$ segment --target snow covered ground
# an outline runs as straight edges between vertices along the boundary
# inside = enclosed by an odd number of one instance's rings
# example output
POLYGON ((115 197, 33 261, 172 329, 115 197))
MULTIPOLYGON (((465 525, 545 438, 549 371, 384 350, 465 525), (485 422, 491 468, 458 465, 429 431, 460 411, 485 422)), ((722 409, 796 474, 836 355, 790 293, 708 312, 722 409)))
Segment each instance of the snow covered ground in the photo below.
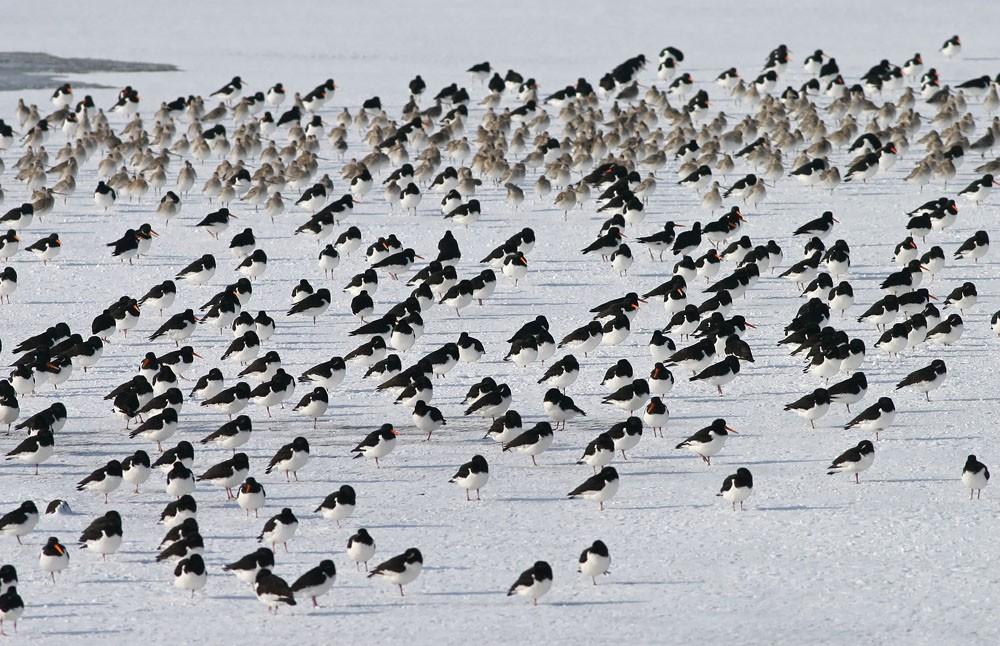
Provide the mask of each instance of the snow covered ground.
MULTIPOLYGON (((953 643, 997 640, 995 571, 1000 559, 989 546, 997 531, 996 493, 970 503, 959 479, 966 454, 1000 466, 995 339, 988 318, 998 308, 995 252, 976 263, 949 261, 952 251, 978 228, 995 232, 997 196, 978 209, 963 206, 956 225, 927 241, 945 247, 950 266, 930 286, 937 296, 970 279, 981 294, 959 344, 889 359, 872 348, 877 332, 849 317, 836 325, 867 342, 868 403, 889 392, 900 377, 941 357, 950 376, 929 402, 907 390, 894 395, 900 417, 877 444, 875 463, 857 487, 847 476, 825 476, 824 467, 865 436, 841 430, 849 415, 839 405, 813 429, 781 407, 821 384, 775 344, 802 300, 785 280, 766 276, 733 309, 758 326, 745 337, 757 357, 720 398, 708 386, 680 380, 668 400, 672 419, 663 440, 646 435, 627 461, 615 460, 623 485, 606 510, 564 496, 591 473, 575 463, 587 442, 622 416, 601 403, 600 375, 619 357, 648 372, 650 333, 667 322, 658 303, 643 306, 626 343, 591 355, 570 394, 589 416, 572 422, 535 466, 482 438, 486 424, 461 415, 464 390, 487 374, 512 385, 516 407, 529 422, 541 419, 541 365, 519 368, 501 361, 510 332, 540 312, 547 316, 557 339, 588 320, 588 307, 630 291, 651 289, 671 271, 632 242, 637 261, 626 279, 579 250, 594 238, 602 218, 589 203, 565 221, 549 200, 511 212, 500 188, 482 187, 483 220, 454 232, 463 250, 459 276, 478 274, 478 258, 525 225, 538 234, 527 279, 516 288, 502 279, 495 297, 457 317, 439 306, 425 315, 426 330, 404 364, 467 331, 486 343, 487 357, 436 380, 434 398, 449 424, 426 443, 405 412, 351 372, 318 430, 287 407, 272 418, 251 407, 255 430, 247 452, 270 497, 260 520, 248 519, 216 489, 200 486, 196 494, 210 575, 207 588, 193 599, 173 587, 171 568, 152 561, 163 529, 154 522, 168 499, 157 473, 138 496, 121 489, 110 498, 125 520, 125 545, 108 562, 74 548, 70 567, 54 586, 37 566, 38 550, 50 534, 71 545, 84 525, 110 507, 72 485, 108 459, 155 448, 127 436, 101 396, 131 376, 145 350, 171 351, 174 344, 143 341, 165 318, 147 310, 127 341, 117 336, 94 371, 21 400, 22 418, 60 400, 71 416, 40 476, 12 462, 0 464, 0 510, 59 497, 69 500, 75 515, 46 517, 22 545, 3 539, 0 561, 16 564, 26 605, 18 639, 35 643, 146 642, 445 643, 469 642, 638 643, 953 643), (279 552, 276 573, 291 580, 326 557, 335 559, 339 579, 319 610, 300 605, 273 618, 222 565, 253 550, 266 514, 290 506, 303 523, 287 554, 279 552), (401 600, 393 587, 363 578, 343 552, 347 537, 363 525, 377 540, 376 562, 416 545, 423 551, 426 570, 401 600), (717 416, 739 430, 710 468, 673 445, 717 416), (314 458, 293 484, 262 472, 273 451, 299 433, 309 438, 314 458), (541 558, 553 564, 555 585, 538 607, 503 595, 520 572, 541 558), (367 433, 387 420, 402 429, 401 444, 380 469, 348 452, 367 433), (468 503, 447 478, 476 452, 490 460, 492 477, 480 503, 468 503), (344 482, 360 494, 357 514, 340 529, 311 511, 344 482), (714 496, 724 477, 742 465, 754 473, 755 493, 741 514, 714 496), (611 548, 612 572, 595 587, 575 569, 579 552, 599 537, 611 548)), ((161 100, 213 91, 236 73, 262 91, 278 80, 303 93, 332 75, 339 87, 323 118, 378 94, 393 118, 406 99, 406 82, 420 72, 432 92, 453 80, 466 85, 477 101, 485 91, 462 71, 481 60, 537 78, 544 94, 584 76, 592 81, 629 56, 674 44, 686 53, 684 65, 734 121, 747 111, 709 81, 730 65, 749 77, 779 41, 794 51, 787 81, 802 84, 801 59, 818 46, 836 56, 850 83, 884 56, 899 64, 918 50, 951 84, 998 71, 997 5, 961 10, 924 0, 896 7, 849 1, 827 10, 800 3, 761 2, 731 7, 704 3, 503 3, 492 5, 358 3, 301 8, 265 2, 126 4, 104 0, 42 18, 31 4, 5 7, 5 49, 177 64, 182 72, 138 75, 93 74, 86 81, 140 89, 144 118, 161 100), (945 62, 936 49, 955 32, 965 43, 963 58, 945 62)), ((91 199, 96 159, 78 175, 79 192, 21 235, 26 242, 59 231, 64 252, 46 267, 23 251, 11 260, 21 279, 12 304, 0 307, 4 363, 16 342, 62 319, 86 336, 92 318, 122 294, 140 295, 203 253, 215 253, 221 265, 210 285, 180 288, 174 311, 200 304, 237 277, 226 248, 232 233, 251 225, 272 263, 255 286, 250 311, 266 310, 278 320, 278 333, 268 342, 293 374, 357 344, 345 334, 356 325, 341 285, 365 266, 361 254, 352 255, 328 281, 315 263, 316 244, 290 234, 309 215, 291 207, 275 224, 237 204, 240 220, 217 242, 191 226, 213 207, 193 191, 180 216, 165 227, 156 220, 154 199, 99 213, 91 199), (332 289, 335 303, 317 326, 282 315, 300 278, 332 289), (131 267, 110 258, 103 244, 147 220, 161 232, 149 256, 131 267)), ((947 189, 933 184, 920 193, 902 180, 923 150, 914 143, 890 173, 828 193, 780 179, 743 228, 755 241, 778 240, 788 264, 802 249, 790 232, 828 208, 842 220, 833 234, 851 245, 854 317, 881 295, 877 284, 891 269, 891 247, 903 238, 904 211, 974 180, 972 154, 947 189)), ((426 256, 447 228, 430 193, 415 219, 391 214, 375 190, 346 223, 361 227, 365 244, 391 232, 426 256)), ((675 185, 672 160, 634 236, 655 232, 667 218, 688 224, 711 219, 692 192, 675 185)), ((224 417, 186 403, 176 439, 198 440, 223 422, 224 417)), ((190 341, 205 358, 195 372, 213 367, 230 340, 202 327, 190 341)), ((11 167, 21 149, 3 151, 5 210, 25 197, 11 167)), ((18 96, 48 109, 48 92, 0 92, 0 116, 11 123, 18 96)), ((403 283, 383 282, 375 298, 380 312, 410 293, 403 283)), ((226 451, 197 446, 196 473, 228 456, 226 451)), ((347 190, 334 154, 320 168, 336 179, 335 196, 347 190)), ((110 107, 116 92, 93 90, 98 106, 110 107)), ((367 152, 353 130, 349 157, 367 152)), ((973 105, 979 135, 990 117, 973 105)), ((0 436, 5 453, 22 438, 0 436)), ((236 369, 220 363, 231 384, 236 369)), ((198 186, 211 171, 200 165, 198 186)), ((641 80, 654 83, 652 64, 641 80)))

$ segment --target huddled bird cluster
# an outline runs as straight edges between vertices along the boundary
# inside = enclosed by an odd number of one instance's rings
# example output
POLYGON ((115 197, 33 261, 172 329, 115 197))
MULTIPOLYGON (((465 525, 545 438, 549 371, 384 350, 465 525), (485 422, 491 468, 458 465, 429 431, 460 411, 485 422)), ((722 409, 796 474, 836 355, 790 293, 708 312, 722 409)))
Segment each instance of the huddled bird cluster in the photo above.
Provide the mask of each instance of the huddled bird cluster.
MULTIPOLYGON (((356 509, 377 507, 362 483, 343 484, 311 505, 268 511, 270 492, 318 472, 316 457, 337 452, 326 441, 346 383, 381 398, 364 416, 383 420, 345 453, 388 471, 409 442, 483 441, 484 446, 448 479, 483 509, 494 463, 546 466, 553 444, 573 444, 586 471, 557 493, 591 501, 597 511, 629 492, 630 458, 646 432, 676 440, 647 450, 687 449, 709 467, 741 425, 714 415, 698 422, 672 420, 668 404, 675 387, 716 403, 755 370, 754 324, 738 311, 764 280, 801 302, 783 330, 781 364, 802 389, 784 408, 815 428, 841 404, 851 417, 837 426, 871 435, 833 459, 826 472, 859 476, 874 465, 876 444, 896 420, 898 397, 915 410, 949 377, 946 348, 986 326, 973 315, 979 298, 976 283, 933 284, 945 269, 973 265, 990 250, 987 230, 956 240, 961 209, 988 201, 1000 160, 985 161, 1000 134, 1000 117, 978 124, 975 116, 1000 109, 1000 77, 981 76, 949 87, 919 53, 899 65, 883 60, 850 82, 829 53, 817 49, 793 69, 791 51, 781 44, 748 77, 730 67, 709 83, 684 70, 690 60, 676 47, 627 59, 591 84, 585 77, 547 94, 533 78, 483 62, 468 68, 470 80, 434 90, 416 75, 400 108, 373 96, 358 106, 336 105, 334 79, 296 93, 279 84, 257 90, 238 75, 215 92, 153 102, 129 85, 106 111, 65 83, 52 94, 52 110, 19 102, 9 123, 0 119, 0 172, 9 167, 0 237, 0 303, 16 303, 18 280, 57 284, 53 267, 76 253, 73 238, 48 231, 79 194, 77 177, 94 181, 92 212, 102 233, 123 229, 122 216, 149 218, 107 244, 114 271, 123 276, 158 256, 159 240, 180 240, 191 253, 154 284, 105 304, 89 298, 85 321, 19 321, 36 333, 14 344, 10 375, 0 382, 0 424, 7 425, 4 452, 27 484, 40 467, 59 472, 64 433, 73 431, 79 406, 58 400, 68 379, 83 382, 111 348, 132 364, 103 395, 104 425, 118 424, 130 454, 87 455, 92 473, 75 484, 83 506, 107 506, 80 526, 81 558, 114 558, 135 526, 165 525, 161 543, 143 546, 151 561, 170 563, 174 584, 192 595, 206 587, 209 573, 231 572, 273 611, 328 594, 337 576, 333 553, 296 578, 285 579, 277 562, 303 523, 348 522, 356 509), (793 177, 816 203, 858 184, 891 181, 890 170, 905 158, 914 199, 898 222, 898 244, 877 271, 879 294, 863 302, 847 239, 833 236, 862 215, 818 209, 787 225, 783 239, 752 239, 754 225, 793 177), (591 243, 571 254, 617 283, 620 296, 598 304, 586 285, 561 291, 578 318, 557 321, 531 296, 565 239, 535 237, 545 218, 563 227, 592 227, 591 243), (211 553, 201 532, 225 508, 200 504, 211 487, 221 490, 261 546, 245 555, 211 553), (507 348, 482 343, 491 300, 521 309, 504 323, 507 348), (656 192, 698 196, 683 224, 652 211, 656 192), (919 353, 927 360, 890 389, 882 376, 900 356, 919 353), (275 417, 284 443, 270 456, 253 446, 259 428, 275 417), (318 335, 339 314, 356 323, 331 346, 318 335), (167 504, 158 517, 121 505, 126 494, 167 504), (312 365, 301 370, 280 356, 293 334, 312 365), (979 155, 978 178, 953 194, 964 158, 979 155), (281 292, 282 312, 250 308, 255 295, 281 292), (446 228, 435 248, 405 243, 437 225, 446 228), (269 263, 294 266, 300 280, 269 279, 269 263), (434 394, 461 373, 463 401, 434 394), (296 258, 277 255, 275 238, 295 240, 296 258), (481 240, 493 250, 477 261, 461 253, 481 240), (712 95, 746 114, 741 119, 713 108, 712 95), (916 197, 936 184, 946 195, 916 197), (397 232, 375 227, 375 212, 397 232)), ((0 573, 0 629, 23 615, 17 572, 36 567, 55 584, 72 569, 69 548, 56 536, 34 540, 44 499, 50 514, 67 514, 70 480, 7 509, 0 521, 0 537, 11 537, 0 573)), ((422 573, 425 554, 411 546, 369 570, 377 545, 367 529, 355 527, 343 551, 356 567, 403 589, 422 573)), ((553 565, 539 559, 507 591, 536 601, 553 586, 553 565)), ((743 509, 756 484, 748 467, 718 475, 726 507, 743 509)), ((609 545, 586 536, 577 571, 594 582, 611 568, 609 545)), ((978 499, 990 479, 987 467, 971 454, 957 479, 978 499)), ((961 53, 957 35, 939 49, 942 62, 961 53)), ((777 412, 775 425, 805 426, 777 412)), ((1000 311, 989 323, 1000 336, 1000 311)))

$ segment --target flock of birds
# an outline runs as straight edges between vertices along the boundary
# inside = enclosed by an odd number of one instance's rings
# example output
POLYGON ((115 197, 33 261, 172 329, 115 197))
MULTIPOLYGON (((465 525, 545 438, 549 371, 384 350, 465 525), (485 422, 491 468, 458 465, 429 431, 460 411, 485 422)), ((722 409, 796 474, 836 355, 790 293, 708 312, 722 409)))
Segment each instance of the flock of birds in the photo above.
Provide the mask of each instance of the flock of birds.
MULTIPOLYGON (((377 96, 351 108, 334 108, 335 81, 293 95, 281 83, 257 91, 237 76, 215 92, 150 104, 134 87, 123 88, 107 111, 66 83, 54 91, 50 107, 19 103, 10 122, 0 120, 0 173, 6 168, 0 229, 0 301, 17 300, 18 273, 27 263, 58 264, 64 247, 58 232, 38 237, 37 226, 64 210, 67 198, 90 190, 102 232, 119 227, 112 215, 122 204, 155 204, 155 220, 127 230, 107 245, 123 271, 155 254, 159 236, 184 236, 207 250, 144 292, 94 307, 92 322, 36 322, 38 333, 15 343, 12 371, 0 384, 0 422, 8 427, 3 450, 26 483, 59 451, 59 437, 74 415, 60 400, 40 410, 35 402, 71 378, 84 381, 111 341, 134 354, 135 370, 103 397, 136 448, 128 457, 109 455, 76 486, 110 508, 83 526, 75 543, 103 559, 115 557, 130 526, 160 522, 167 529, 154 560, 172 564, 173 584, 192 595, 206 587, 209 573, 196 494, 213 487, 254 520, 269 505, 267 487, 307 472, 312 456, 308 434, 292 437, 260 468, 243 451, 261 420, 290 404, 294 414, 319 429, 349 372, 391 398, 407 421, 372 429, 351 452, 379 469, 398 446, 399 424, 412 425, 427 442, 453 417, 481 418, 487 438, 537 464, 562 428, 589 414, 568 394, 593 354, 612 362, 600 382, 616 421, 581 448, 579 463, 592 468, 568 494, 603 507, 619 493, 620 470, 645 433, 669 430, 669 396, 681 376, 719 397, 755 358, 746 334, 755 326, 735 310, 763 276, 780 277, 802 300, 780 343, 820 385, 784 407, 814 425, 836 405, 859 406, 869 394, 864 362, 871 350, 892 355, 957 343, 978 297, 975 283, 965 282, 936 303, 926 284, 951 263, 974 263, 989 251, 986 230, 949 249, 933 244, 965 208, 988 200, 1000 160, 985 161, 1000 135, 1000 118, 978 125, 968 105, 997 110, 999 78, 984 76, 949 87, 918 53, 899 66, 883 59, 853 83, 843 77, 834 57, 818 49, 799 63, 809 80, 797 88, 785 83, 792 53, 782 44, 749 77, 729 68, 715 78, 717 90, 747 109, 739 120, 711 108, 708 84, 697 85, 677 48, 627 59, 592 85, 584 78, 546 94, 533 79, 483 63, 469 67, 471 90, 455 82, 435 92, 417 75, 401 112, 386 110, 377 96), (561 240, 537 241, 529 217, 579 219, 578 210, 602 219, 583 256, 625 278, 642 246, 665 280, 589 308, 588 323, 557 333, 545 315, 532 311, 514 324, 508 348, 485 347, 466 308, 530 288, 531 259, 561 240), (796 180, 823 196, 887 172, 905 152, 918 146, 925 152, 906 177, 915 195, 876 302, 855 304, 850 250, 833 212, 791 225, 789 241, 753 240, 747 208, 759 210, 778 182, 796 180), (344 340, 356 347, 293 375, 272 345, 290 327, 321 330, 335 295, 305 279, 293 284, 287 311, 274 316, 248 308, 270 261, 251 224, 287 221, 286 234, 310 240, 297 260, 349 295, 344 304, 360 323, 344 340), (459 239, 482 216, 510 221, 510 235, 463 277, 459 239), (710 221, 683 224, 649 214, 648 200, 658 190, 695 191, 710 221), (535 372, 546 392, 541 402, 526 401, 479 361, 489 355, 535 372), (433 406, 434 385, 460 363, 477 372, 460 411, 433 406), (665 309, 665 317, 646 345, 649 357, 625 356, 636 313, 644 306, 665 309), (355 206, 382 200, 404 233, 371 237, 355 206), (129 516, 109 507, 129 488, 140 496, 169 498, 159 518, 129 516), (196 402, 222 423, 200 440, 198 467, 182 411, 196 402), (431 227, 443 218, 448 226, 434 250, 405 246, 406 227, 431 227), (416 350, 426 326, 442 326, 445 319, 468 330, 424 353, 416 350), (169 225, 199 194, 212 205, 192 227, 169 225), (186 344, 194 335, 226 339, 218 362, 186 344), (948 188, 964 159, 984 157, 969 185, 948 188), (876 333, 874 344, 837 328, 848 313, 876 333), (231 284, 214 253, 236 227, 228 246, 238 278, 231 284), (489 213, 475 195, 501 190, 509 208, 489 213), (368 266, 346 281, 336 270, 353 253, 368 266), (942 198, 916 197, 934 182, 946 188, 942 198), (96 186, 76 186, 84 167, 97 176, 96 186), (199 286, 220 288, 203 304, 199 286), (835 153, 850 159, 839 168, 830 159, 835 153), (351 145, 367 151, 345 161, 351 145), (136 340, 140 320, 151 334, 136 340)), ((276 556, 315 515, 339 525, 352 517, 359 495, 346 483, 309 510, 282 509, 257 526, 258 549, 219 568, 247 584, 269 611, 327 595, 337 576, 332 558, 287 581, 276 572, 276 556)), ((0 517, 0 536, 11 539, 0 575, 0 632, 24 613, 17 571, 37 566, 53 581, 70 566, 70 548, 57 536, 34 548, 30 537, 43 514, 69 514, 67 501, 40 491, 0 517)), ((844 426, 871 435, 832 459, 827 472, 858 477, 873 466, 877 441, 896 419, 896 403, 885 392, 844 426)), ((376 541, 359 527, 346 544, 346 558, 403 591, 423 569, 423 553, 413 546, 369 569, 376 541)), ((677 444, 710 465, 736 430, 719 417, 677 444)), ((490 483, 490 463, 477 453, 450 478, 472 503, 490 483)), ((541 559, 517 577, 508 592, 536 601, 552 588, 553 568, 541 559)), ((929 397, 949 376, 944 360, 934 359, 895 385, 929 397)), ((735 512, 754 492, 753 474, 742 466, 722 479, 718 494, 735 512)), ((612 564, 608 545, 595 539, 579 554, 578 569, 595 583, 612 564)), ((973 497, 989 484, 988 468, 970 454, 959 476, 973 497)), ((960 54, 957 35, 939 49, 943 60, 960 54)), ((1000 311, 990 321, 1000 335, 1000 311)))

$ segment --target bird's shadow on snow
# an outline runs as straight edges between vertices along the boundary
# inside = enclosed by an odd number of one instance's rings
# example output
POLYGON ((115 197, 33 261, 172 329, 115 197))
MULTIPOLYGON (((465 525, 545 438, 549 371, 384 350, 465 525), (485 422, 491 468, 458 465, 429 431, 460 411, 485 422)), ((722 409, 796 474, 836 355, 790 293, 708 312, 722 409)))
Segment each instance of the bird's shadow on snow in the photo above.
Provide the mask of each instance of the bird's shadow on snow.
POLYGON ((746 465, 761 465, 778 464, 801 463, 819 463, 828 462, 828 460, 812 459, 782 459, 780 460, 745 461, 739 463, 741 464, 746 465))
POLYGON ((399 529, 422 528, 451 528, 451 525, 439 524, 406 523, 405 523, 389 523, 385 524, 370 524, 366 526, 370 529, 399 529))
POLYGON ((39 634, 50 636, 86 636, 91 637, 97 635, 104 635, 117 634, 126 632, 125 630, 117 629, 88 629, 84 630, 47 631, 45 631, 39 634))
POLYGON ((304 613, 304 616, 314 617, 315 616, 350 616, 364 614, 375 614, 379 611, 372 609, 358 609, 353 606, 348 606, 349 610, 334 610, 324 609, 321 607, 319 611, 304 613))
POLYGON ((496 590, 478 590, 474 591, 462 590, 457 590, 455 591, 423 592, 422 595, 427 596, 463 597, 466 596, 496 596, 501 597, 503 593, 496 590))
POLYGON ((594 600, 592 601, 574 601, 552 602, 545 604, 555 607, 593 606, 615 605, 616 606, 627 604, 638 604, 647 603, 647 601, 639 600, 594 600))
POLYGON ((638 510, 645 511, 669 509, 692 509, 707 508, 713 506, 709 504, 691 504, 687 505, 681 504, 676 505, 661 505, 639 506, 624 507, 620 506, 615 506, 614 509, 619 510, 638 510))
POLYGON ((606 585, 631 586, 650 586, 673 585, 699 585, 704 584, 704 580, 664 580, 660 581, 616 581, 610 582, 606 585))
POLYGON ((922 482, 954 482, 956 478, 901 478, 897 479, 890 479, 866 480, 870 483, 899 483, 922 482))
POLYGON ((826 506, 820 505, 815 506, 799 505, 786 505, 788 506, 758 507, 756 508, 760 511, 796 511, 831 510, 840 509, 844 507, 839 505, 830 505, 826 506))

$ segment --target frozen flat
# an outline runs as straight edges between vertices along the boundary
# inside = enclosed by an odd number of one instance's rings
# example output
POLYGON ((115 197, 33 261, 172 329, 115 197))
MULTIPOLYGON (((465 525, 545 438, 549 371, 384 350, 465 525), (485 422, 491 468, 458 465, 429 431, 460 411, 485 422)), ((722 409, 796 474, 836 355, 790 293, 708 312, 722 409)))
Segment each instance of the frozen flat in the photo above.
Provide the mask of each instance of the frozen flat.
MULTIPOLYGON (((604 221, 592 198, 568 211, 534 195, 535 168, 521 184, 527 198, 516 213, 488 179, 476 193, 482 216, 467 228, 440 217, 440 195, 424 186, 416 217, 388 210, 377 174, 373 190, 334 231, 358 226, 363 244, 325 277, 313 238, 291 233, 311 215, 293 204, 301 192, 285 188, 285 212, 274 220, 234 200, 236 219, 217 241, 193 225, 220 206, 200 193, 218 158, 195 165, 199 178, 177 217, 164 224, 152 190, 138 203, 123 196, 106 212, 93 203, 100 152, 79 169, 76 194, 21 232, 21 251, 2 263, 18 270, 18 289, 0 309, 4 366, 17 342, 61 320, 87 339, 92 318, 124 294, 139 297, 207 252, 220 262, 208 285, 178 282, 176 302, 162 314, 146 307, 126 338, 116 332, 96 366, 20 399, 20 421, 59 400, 67 405, 69 421, 55 435, 55 455, 39 467, 14 461, 0 463, 0 513, 33 499, 41 511, 54 497, 68 500, 73 514, 45 515, 23 542, 0 535, 0 562, 16 565, 25 610, 12 643, 323 643, 450 644, 471 639, 485 643, 938 644, 1000 642, 995 585, 998 495, 992 486, 971 502, 960 476, 969 453, 990 467, 1000 465, 997 339, 990 325, 1000 287, 996 250, 974 261, 952 259, 958 246, 980 228, 996 234, 997 191, 977 207, 962 199, 956 223, 917 242, 921 252, 941 244, 948 264, 926 287, 941 298, 968 280, 976 284, 979 302, 963 315, 964 333, 952 346, 921 345, 892 358, 873 348, 881 333, 855 319, 883 294, 878 284, 894 270, 893 247, 906 237, 904 212, 940 195, 954 196, 976 178, 980 155, 972 150, 946 187, 937 179, 921 190, 902 180, 926 151, 917 141, 937 109, 917 99, 925 124, 890 170, 826 191, 788 178, 795 151, 785 151, 785 176, 768 184, 764 203, 743 205, 745 233, 758 245, 774 238, 785 254, 777 273, 766 272, 731 309, 756 326, 742 335, 755 356, 722 391, 676 367, 663 439, 646 429, 638 445, 613 461, 621 485, 602 513, 593 501, 565 499, 593 470, 576 462, 587 443, 626 415, 602 403, 604 370, 625 357, 643 379, 654 366, 648 339, 669 320, 658 298, 640 306, 625 342, 592 351, 568 393, 587 416, 572 419, 536 461, 484 438, 490 418, 463 417, 462 397, 485 375, 509 385, 526 430, 544 418, 542 373, 565 352, 521 368, 503 359, 516 328, 543 313, 556 340, 590 321, 589 308, 633 290, 642 293, 669 279, 674 260, 654 261, 635 238, 660 231, 666 219, 687 225, 716 219, 690 187, 679 186, 671 149, 641 223, 624 229, 635 260, 624 278, 596 254, 581 255, 604 221), (242 450, 268 498, 257 519, 205 482, 195 488, 208 584, 193 596, 173 586, 172 566, 154 561, 165 528, 155 522, 169 498, 157 469, 136 495, 127 481, 109 496, 74 489, 76 483, 112 458, 122 460, 140 448, 158 457, 154 443, 129 436, 103 395, 135 374, 145 351, 175 351, 172 340, 145 341, 170 315, 201 304, 240 276, 228 248, 230 237, 250 226, 269 261, 245 310, 269 312, 278 327, 259 350, 276 350, 292 376, 360 345, 345 284, 366 267, 364 248, 390 233, 428 259, 447 228, 461 245, 458 278, 472 278, 486 267, 477 261, 526 225, 538 236, 525 277, 515 285, 499 272, 495 294, 460 311, 438 304, 423 313, 425 332, 402 357, 403 368, 466 331, 484 343, 486 356, 433 379, 433 401, 447 420, 428 443, 404 410, 351 363, 319 423, 291 409, 314 386, 301 382, 283 408, 247 407, 254 428, 242 450), (812 428, 782 406, 826 384, 776 343, 803 300, 794 284, 776 276, 800 259, 805 239, 791 232, 828 209, 840 220, 826 241, 847 240, 855 304, 830 324, 866 341, 867 396, 848 412, 837 403, 812 428), (337 580, 315 610, 306 598, 269 616, 247 585, 221 568, 255 549, 265 521, 289 506, 301 523, 286 552, 279 544, 273 573, 290 582, 329 557, 337 566, 337 580), (346 554, 347 539, 364 526, 378 546, 369 567, 416 546, 424 557, 424 570, 404 591, 364 576, 346 554), (82 529, 110 508, 122 513, 124 543, 106 561, 75 543, 82 529), (709 466, 675 445, 717 417, 737 430, 709 466), (536 606, 505 594, 519 573, 541 559, 553 566, 553 587, 536 606), (895 400, 897 419, 879 438, 843 425, 885 394, 895 400), (332 293, 333 303, 318 319, 284 315, 301 278, 332 293), (159 232, 148 254, 122 264, 104 245, 147 221, 159 232), (278 449, 300 435, 308 439, 311 458, 292 481, 263 469, 278 449), (489 461, 489 481, 472 503, 448 478, 477 452, 489 461), (395 450, 379 461, 352 458, 350 449, 385 422, 400 431, 395 450), (875 443, 874 464, 860 476, 825 473, 832 460, 865 438, 875 443), (356 511, 339 526, 312 510, 344 483, 357 490, 356 511), (596 584, 577 570, 579 553, 598 539, 608 544, 613 566, 596 584), (947 380, 930 394, 893 386, 937 358, 947 362, 947 380), (739 466, 753 473, 753 493, 737 511, 715 493, 739 466), (57 536, 73 555, 54 585, 37 560, 47 537, 57 536), (24 248, 58 231, 62 253, 45 264, 24 248)), ((684 50, 681 66, 735 125, 749 110, 712 81, 732 65, 750 82, 773 47, 786 42, 793 56, 775 91, 807 81, 802 60, 818 47, 836 57, 848 85, 884 57, 900 65, 918 50, 944 86, 1000 71, 1000 5, 954 6, 939 1, 806 3, 578 2, 279 4, 254 0, 238 3, 166 2, 134 4, 95 0, 82 6, 45 11, 22 1, 3 8, 4 50, 177 65, 179 72, 85 73, 67 80, 138 89, 147 130, 160 103, 191 94, 207 96, 238 73, 251 93, 282 81, 290 97, 333 77, 338 89, 320 112, 328 128, 346 105, 354 115, 363 101, 377 95, 390 118, 397 119, 414 74, 428 82, 421 106, 452 81, 472 94, 465 134, 473 141, 486 88, 464 70, 484 60, 538 80, 542 97, 584 76, 592 83, 627 58, 643 52, 649 60, 639 82, 667 88, 656 76, 657 54, 668 44, 684 50), (946 58, 938 49, 953 33, 962 35, 961 56, 946 58)), ((232 456, 232 450, 196 442, 224 424, 227 415, 185 400, 177 432, 163 447, 185 439, 195 445, 195 474, 232 456)), ((219 367, 232 387, 242 366, 218 360, 233 338, 205 324, 186 340, 198 353, 190 378, 219 367)), ((352 126, 343 160, 322 136, 320 169, 334 179, 331 201, 350 190, 339 174, 344 161, 371 151, 352 126)), ((28 197, 12 166, 24 150, 21 143, 1 152, 4 212, 28 197)), ((404 281, 427 262, 419 260, 396 281, 380 273, 375 317, 410 294, 404 281)), ((0 92, 0 117, 12 124, 18 97, 50 113, 52 89, 0 92)), ((968 99, 979 137, 992 119, 977 97, 968 99)), ((118 90, 79 88, 106 111, 118 90)), ((688 281, 691 304, 707 299, 701 277, 688 281)), ((843 175, 852 156, 843 146, 829 156, 843 175)), ((726 187, 753 169, 740 160, 722 183, 726 187)), ((18 430, 0 438, 4 454, 24 439, 18 430)), ((65 139, 55 131, 45 146, 53 156, 65 139)), ((557 108, 548 107, 552 132, 561 132, 557 108)), ((168 169, 167 188, 174 185, 179 162, 168 169)), ((500 109, 520 104, 507 92, 500 109)), ((186 398, 195 381, 180 381, 186 398)), ((119 130, 127 118, 108 115, 119 130)))

